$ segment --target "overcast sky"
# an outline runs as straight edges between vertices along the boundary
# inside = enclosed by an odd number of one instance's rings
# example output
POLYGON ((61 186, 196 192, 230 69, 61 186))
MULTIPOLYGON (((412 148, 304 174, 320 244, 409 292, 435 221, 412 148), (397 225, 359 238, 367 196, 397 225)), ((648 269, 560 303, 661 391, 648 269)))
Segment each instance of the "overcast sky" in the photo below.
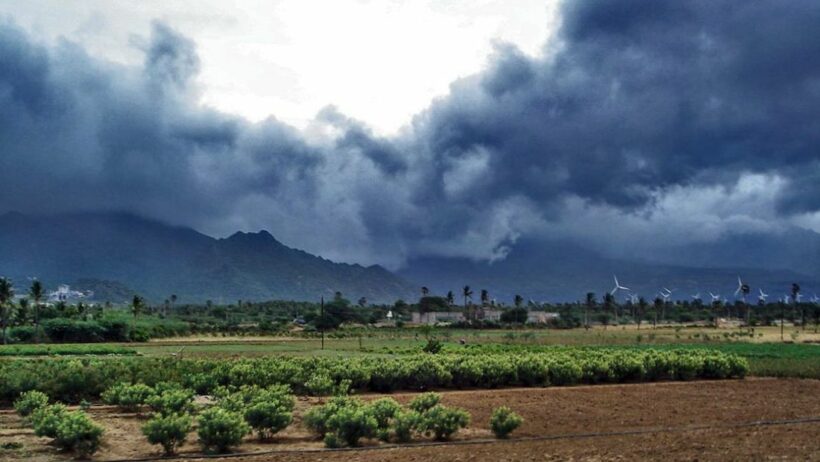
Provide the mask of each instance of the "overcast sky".
POLYGON ((122 210, 220 235, 266 228, 285 243, 337 260, 400 267, 410 256, 455 255, 489 260, 502 258, 519 238, 569 238, 600 249, 645 249, 707 241, 738 232, 778 233, 794 225, 820 232, 820 3, 812 1, 571 1, 560 3, 525 1, 372 2, 338 1, 222 2, 0 1, 0 211, 122 210))
POLYGON ((481 71, 495 41, 512 42, 531 57, 539 54, 550 33, 556 29, 556 2, 540 0, 441 0, 435 1, 411 0, 269 0, 124 1, 114 0, 1 0, 0 15, 8 15, 36 38, 53 44, 62 38, 79 43, 94 56, 125 64, 138 65, 144 60, 140 45, 150 33, 152 21, 161 20, 195 42, 202 67, 196 81, 202 91, 201 103, 256 121, 272 116, 303 129, 323 106, 332 104, 349 116, 362 120, 379 133, 390 135, 430 104, 434 97, 445 95, 452 80, 481 71))

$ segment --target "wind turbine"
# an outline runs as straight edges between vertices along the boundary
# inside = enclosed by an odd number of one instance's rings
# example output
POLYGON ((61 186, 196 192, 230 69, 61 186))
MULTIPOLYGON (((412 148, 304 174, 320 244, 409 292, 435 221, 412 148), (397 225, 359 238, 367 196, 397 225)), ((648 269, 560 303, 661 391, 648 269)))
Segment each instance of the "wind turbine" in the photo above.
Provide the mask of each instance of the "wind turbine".
POLYGON ((718 294, 714 294, 710 292, 709 293, 713 303, 715 302, 719 302, 721 298, 722 297, 718 294))
POLYGON ((620 285, 616 275, 613 274, 615 285, 611 292, 610 291, 610 295, 614 296, 618 291, 619 290, 623 290, 630 291, 632 290, 627 287, 623 286, 620 285))
POLYGON ((700 294, 700 292, 697 293, 691 296, 693 300, 697 301, 701 299, 700 294))
POLYGON ((738 285, 736 290, 734 293, 737 298, 737 295, 741 294, 744 302, 745 304, 745 298, 749 291, 749 285, 744 283, 743 282, 740 276, 738 276, 738 285))
POLYGON ((815 293, 811 299, 810 299, 812 303, 818 304, 816 303, 820 302, 820 299, 815 293))
POLYGON ((759 294, 758 298, 761 302, 765 303, 767 298, 770 295, 768 294, 767 294, 759 288, 759 294))

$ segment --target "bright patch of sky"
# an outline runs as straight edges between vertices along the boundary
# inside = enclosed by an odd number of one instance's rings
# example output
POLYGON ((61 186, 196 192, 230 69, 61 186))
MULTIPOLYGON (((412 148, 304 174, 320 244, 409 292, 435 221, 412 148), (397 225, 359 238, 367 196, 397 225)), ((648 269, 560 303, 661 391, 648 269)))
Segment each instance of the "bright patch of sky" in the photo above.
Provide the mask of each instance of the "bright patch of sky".
POLYGON ((436 1, 402 0, 373 1, 359 0, 260 0, 136 1, 112 0, 0 0, 0 16, 6 16, 47 44, 63 39, 80 44, 93 55, 124 64, 139 64, 143 57, 140 45, 149 34, 152 20, 161 20, 195 41, 203 65, 199 79, 202 103, 256 121, 272 116, 303 129, 323 106, 334 105, 345 115, 364 121, 382 135, 395 133, 436 97, 447 94, 450 82, 482 70, 496 40, 514 44, 529 56, 537 56, 557 25, 556 2, 540 0, 454 0, 436 1))

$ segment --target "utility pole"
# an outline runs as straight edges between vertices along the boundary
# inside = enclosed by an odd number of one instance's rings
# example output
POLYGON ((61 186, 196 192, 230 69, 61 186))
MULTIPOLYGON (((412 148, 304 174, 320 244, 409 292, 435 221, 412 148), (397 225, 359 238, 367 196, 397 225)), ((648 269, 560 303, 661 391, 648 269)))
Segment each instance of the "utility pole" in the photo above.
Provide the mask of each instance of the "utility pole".
POLYGON ((320 306, 320 322, 321 342, 321 349, 324 350, 324 303, 323 296, 321 297, 320 306))

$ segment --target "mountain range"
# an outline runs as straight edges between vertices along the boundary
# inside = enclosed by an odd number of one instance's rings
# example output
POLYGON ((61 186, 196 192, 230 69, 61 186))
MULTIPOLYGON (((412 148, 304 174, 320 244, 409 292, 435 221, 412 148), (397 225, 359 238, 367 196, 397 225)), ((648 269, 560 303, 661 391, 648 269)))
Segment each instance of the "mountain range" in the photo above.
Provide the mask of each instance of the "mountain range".
POLYGON ((240 299, 257 301, 273 299, 318 301, 320 296, 331 297, 337 290, 354 301, 361 296, 372 302, 393 302, 398 297, 408 297, 416 291, 413 286, 380 266, 365 266, 336 263, 284 245, 267 232, 250 233, 238 232, 227 238, 217 239, 187 228, 171 226, 124 213, 82 213, 36 216, 9 213, 0 217, 0 273, 13 278, 18 283, 31 276, 39 277, 49 288, 62 283, 74 283, 77 289, 95 290, 102 286, 120 285, 119 290, 107 293, 126 295, 123 285, 157 303, 176 293, 180 303, 212 301, 230 303, 240 299))
POLYGON ((136 292, 157 303, 176 293, 181 304, 188 302, 285 299, 314 301, 339 291, 352 301, 364 296, 369 302, 388 303, 400 299, 415 301, 422 285, 441 296, 451 289, 460 303, 461 288, 469 284, 477 295, 481 289, 488 289, 491 297, 509 303, 516 293, 535 301, 562 301, 583 299, 585 292, 594 291, 599 297, 614 286, 613 275, 617 274, 621 283, 651 300, 663 286, 675 290, 673 298, 686 299, 698 292, 707 300, 709 291, 731 298, 740 276, 751 285, 756 296, 758 286, 776 298, 788 290, 792 282, 800 282, 807 294, 820 291, 820 234, 794 229, 781 234, 733 234, 713 243, 675 248, 651 258, 613 258, 569 241, 519 240, 505 259, 493 262, 450 257, 421 257, 410 259, 403 268, 394 273, 382 267, 333 262, 284 245, 265 230, 254 233, 238 232, 226 238, 213 238, 189 228, 172 226, 126 213, 79 213, 48 215, 7 214, 0 216, 0 273, 24 285, 27 277, 36 276, 52 287, 67 282, 77 289, 95 291, 98 298, 120 303, 136 292))

